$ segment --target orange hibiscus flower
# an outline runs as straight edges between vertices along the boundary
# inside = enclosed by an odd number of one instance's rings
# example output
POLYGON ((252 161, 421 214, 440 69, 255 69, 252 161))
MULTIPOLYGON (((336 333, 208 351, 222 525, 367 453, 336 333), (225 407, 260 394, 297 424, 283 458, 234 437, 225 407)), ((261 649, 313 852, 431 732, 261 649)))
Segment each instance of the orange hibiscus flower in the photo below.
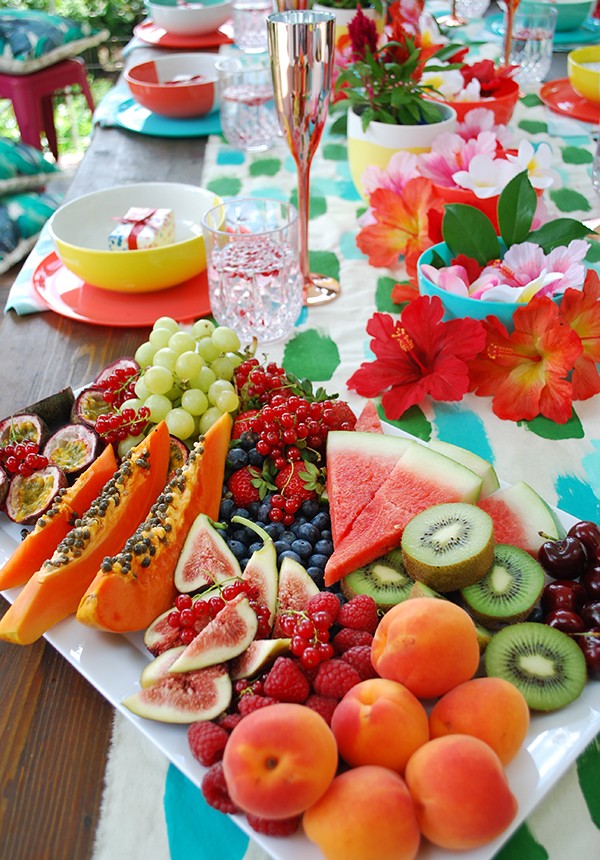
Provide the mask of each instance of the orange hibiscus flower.
POLYGON ((578 335, 581 341, 583 352, 575 362, 571 380, 574 400, 585 400, 600 392, 600 377, 596 365, 600 360, 600 280, 596 271, 588 270, 582 290, 566 289, 560 308, 560 315, 578 335))

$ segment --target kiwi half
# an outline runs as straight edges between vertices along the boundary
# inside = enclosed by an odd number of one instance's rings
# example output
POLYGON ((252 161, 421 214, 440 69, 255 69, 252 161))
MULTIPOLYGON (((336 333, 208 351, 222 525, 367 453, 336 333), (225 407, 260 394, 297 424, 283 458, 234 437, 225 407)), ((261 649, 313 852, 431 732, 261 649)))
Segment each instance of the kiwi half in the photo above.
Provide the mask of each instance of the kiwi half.
POLYGON ((414 580, 406 573, 402 559, 402 554, 400 550, 394 550, 384 556, 344 577, 341 581, 341 591, 349 599, 359 594, 367 594, 373 598, 379 608, 386 610, 409 597, 414 580))
POLYGON ((494 549, 494 557, 492 565, 482 579, 462 590, 461 594, 467 610, 477 619, 489 626, 496 628, 504 624, 524 621, 536 604, 543 590, 545 577, 543 567, 528 553, 520 548, 505 544, 497 544, 494 549))
POLYGON ((443 593, 461 589, 476 582, 483 577, 492 564, 494 551, 493 523, 489 515, 476 506, 468 503, 445 503, 432 506, 413 517, 406 526, 402 535, 401 546, 405 569, 410 576, 443 593))
POLYGON ((486 649, 484 657, 486 675, 503 678, 516 686, 524 696, 530 708, 541 711, 552 711, 563 707, 578 697, 583 690, 587 677, 586 663, 582 651, 573 639, 563 632, 542 623, 523 622, 501 628, 491 639, 486 649))

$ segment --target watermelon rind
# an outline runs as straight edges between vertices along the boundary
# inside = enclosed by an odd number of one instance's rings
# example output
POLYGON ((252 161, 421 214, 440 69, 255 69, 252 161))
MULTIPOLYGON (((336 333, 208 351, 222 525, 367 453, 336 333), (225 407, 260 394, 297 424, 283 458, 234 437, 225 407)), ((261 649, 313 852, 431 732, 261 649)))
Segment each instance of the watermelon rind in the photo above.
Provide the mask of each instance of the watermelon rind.
POLYGON ((490 462, 476 454, 460 446, 437 439, 431 439, 428 444, 431 448, 465 466, 480 476, 482 480, 480 498, 487 496, 496 491, 500 488, 500 482, 496 472, 493 466, 490 462))
POLYGON ((521 481, 496 492, 480 501, 478 505, 491 516, 494 522, 494 530, 496 542, 518 546, 537 558, 538 550, 547 538, 560 539, 565 536, 565 530, 549 505, 529 484, 521 481))

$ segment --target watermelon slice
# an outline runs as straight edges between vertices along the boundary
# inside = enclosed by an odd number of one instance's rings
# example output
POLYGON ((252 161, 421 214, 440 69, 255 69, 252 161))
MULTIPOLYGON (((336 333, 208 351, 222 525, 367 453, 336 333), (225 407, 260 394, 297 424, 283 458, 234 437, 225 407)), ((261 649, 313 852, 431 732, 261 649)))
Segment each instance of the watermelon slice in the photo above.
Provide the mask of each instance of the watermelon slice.
POLYGON ((489 495, 500 488, 500 483, 495 470, 491 463, 478 455, 462 447, 437 439, 429 440, 429 446, 440 453, 464 465, 479 475, 482 479, 481 498, 489 495))
POLYGON ((360 432, 383 433, 382 425, 374 401, 368 400, 362 410, 357 420, 354 430, 360 432))
POLYGON ((526 551, 536 558, 539 548, 547 538, 541 536, 540 532, 552 538, 558 539, 564 537, 564 529, 550 507, 538 493, 526 483, 521 481, 480 500, 478 505, 492 517, 496 543, 514 545, 526 551))
MULTIPOLYGON (((347 484, 346 493, 367 496, 363 486, 368 484, 368 491, 372 496, 337 544, 325 568, 325 584, 329 586, 351 572, 399 546, 405 525, 414 516, 434 504, 462 501, 477 502, 482 482, 480 477, 464 466, 417 442, 408 441, 404 452, 391 470, 387 466, 385 479, 377 481, 382 471, 373 470, 371 475, 365 475, 353 464, 351 454, 346 452, 347 469, 356 476, 354 484, 347 484)), ((380 438, 372 435, 371 440, 380 438)))
POLYGON ((354 431, 331 431, 327 438, 327 481, 326 488, 330 506, 331 528, 334 546, 338 544, 350 530, 355 519, 372 499, 376 492, 385 481, 394 467, 409 445, 414 444, 409 438, 354 431))

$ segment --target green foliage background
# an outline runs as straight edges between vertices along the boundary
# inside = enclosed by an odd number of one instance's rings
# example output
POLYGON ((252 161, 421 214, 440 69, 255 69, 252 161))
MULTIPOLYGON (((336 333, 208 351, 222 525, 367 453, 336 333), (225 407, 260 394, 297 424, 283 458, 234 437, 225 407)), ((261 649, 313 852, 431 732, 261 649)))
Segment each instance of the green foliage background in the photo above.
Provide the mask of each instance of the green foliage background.
POLYGON ((79 21, 87 21, 96 28, 107 28, 113 37, 122 38, 127 38, 131 37, 133 26, 144 18, 145 13, 144 0, 54 0, 54 4, 49 0, 2 0, 1 6, 5 8, 32 9, 51 12, 53 6, 56 14, 72 18, 79 21))

